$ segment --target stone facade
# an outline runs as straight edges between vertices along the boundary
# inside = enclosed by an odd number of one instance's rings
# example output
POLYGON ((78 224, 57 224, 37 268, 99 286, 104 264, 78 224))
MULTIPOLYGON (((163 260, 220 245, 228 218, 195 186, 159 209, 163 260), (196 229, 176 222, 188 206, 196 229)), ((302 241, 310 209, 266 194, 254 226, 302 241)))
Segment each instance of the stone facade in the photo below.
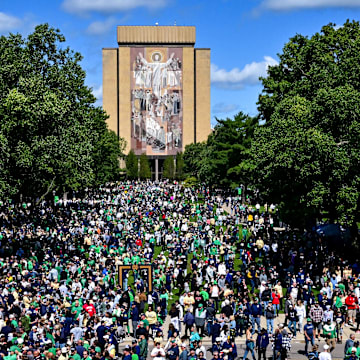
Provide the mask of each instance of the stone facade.
POLYGON ((108 122, 109 128, 119 136, 125 139, 127 144, 126 153, 132 148, 138 155, 145 152, 150 158, 156 161, 155 165, 159 168, 158 160, 184 150, 187 144, 206 140, 211 130, 210 125, 210 49, 198 49, 194 47, 196 38, 195 27, 187 26, 118 26, 117 31, 118 48, 103 48, 103 107, 109 116, 108 122))

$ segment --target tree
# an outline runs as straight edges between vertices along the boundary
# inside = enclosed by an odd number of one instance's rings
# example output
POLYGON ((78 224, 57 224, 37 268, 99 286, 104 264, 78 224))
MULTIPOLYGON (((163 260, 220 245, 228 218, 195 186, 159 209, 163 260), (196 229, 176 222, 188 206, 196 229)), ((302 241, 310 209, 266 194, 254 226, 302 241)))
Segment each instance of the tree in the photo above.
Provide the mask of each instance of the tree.
POLYGON ((119 159, 124 157, 124 151, 126 144, 125 140, 121 138, 118 138, 115 132, 108 130, 105 120, 103 112, 98 108, 97 108, 93 118, 94 124, 97 128, 93 128, 92 131, 100 136, 94 144, 95 147, 94 152, 94 165, 93 169, 95 177, 94 185, 98 185, 118 179, 120 168, 119 159))
POLYGON ((184 171, 187 176, 192 176, 198 178, 199 178, 200 167, 201 161, 203 158, 203 154, 206 149, 206 142, 202 142, 200 143, 193 143, 185 146, 185 150, 183 155, 184 165, 184 171))
POLYGON ((130 150, 126 158, 126 167, 127 177, 132 180, 138 179, 138 159, 133 150, 130 150))
POLYGON ((176 156, 176 179, 180 180, 184 180, 184 163, 183 154, 182 152, 178 152, 176 156))
POLYGON ((20 35, 0 36, 0 136, 1 142, 0 153, 1 157, 0 170, 0 196, 17 196, 21 194, 34 198, 45 196, 54 190, 64 191, 94 185, 99 181, 108 180, 116 176, 118 171, 118 156, 122 153, 119 141, 106 127, 106 115, 101 109, 94 106, 95 99, 90 90, 85 84, 85 74, 80 65, 81 55, 62 45, 65 41, 59 30, 53 29, 46 24, 37 26, 34 32, 25 39, 20 35))
POLYGON ((169 180, 173 180, 175 176, 175 170, 174 161, 174 157, 172 156, 167 156, 164 162, 163 175, 163 177, 169 179, 169 180))
POLYGON ((202 159, 199 166, 199 175, 200 179, 210 184, 214 184, 224 187, 238 187, 242 182, 247 182, 248 175, 239 164, 247 159, 249 150, 255 129, 258 125, 258 118, 249 116, 240 112, 232 119, 228 118, 224 120, 220 119, 216 119, 217 123, 212 134, 209 135, 207 142, 207 149, 202 155, 202 159))
POLYGON ((337 221, 355 227, 359 220, 360 188, 360 76, 360 22, 348 21, 338 29, 333 23, 323 27, 320 32, 310 38, 300 35, 293 37, 284 47, 278 65, 269 68, 267 78, 261 79, 264 87, 258 101, 260 116, 266 123, 256 131, 251 150, 252 157, 251 161, 257 175, 257 184, 269 201, 279 204, 283 220, 293 225, 302 225, 314 218, 324 216, 332 222, 337 221))
POLYGON ((140 157, 140 163, 139 178, 142 179, 142 180, 151 178, 151 171, 148 158, 147 157, 145 153, 142 153, 140 157))

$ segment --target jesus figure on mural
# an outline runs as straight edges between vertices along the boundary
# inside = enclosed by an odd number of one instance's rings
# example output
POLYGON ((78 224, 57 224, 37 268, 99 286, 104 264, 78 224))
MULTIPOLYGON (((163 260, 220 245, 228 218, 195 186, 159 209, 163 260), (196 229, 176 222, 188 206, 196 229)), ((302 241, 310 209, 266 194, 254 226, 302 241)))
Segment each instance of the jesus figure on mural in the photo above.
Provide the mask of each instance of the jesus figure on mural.
MULTIPOLYGON (((140 60, 144 65, 150 69, 151 69, 152 85, 153 93, 157 96, 155 97, 160 98, 161 94, 163 74, 163 72, 167 70, 173 59, 174 55, 174 53, 172 53, 170 57, 166 62, 162 63, 160 62, 160 58, 161 59, 159 54, 155 54, 154 57, 154 62, 149 63, 145 58, 144 58, 142 53, 139 53, 140 59, 140 60)), ((150 70, 145 70, 148 71, 150 70)))

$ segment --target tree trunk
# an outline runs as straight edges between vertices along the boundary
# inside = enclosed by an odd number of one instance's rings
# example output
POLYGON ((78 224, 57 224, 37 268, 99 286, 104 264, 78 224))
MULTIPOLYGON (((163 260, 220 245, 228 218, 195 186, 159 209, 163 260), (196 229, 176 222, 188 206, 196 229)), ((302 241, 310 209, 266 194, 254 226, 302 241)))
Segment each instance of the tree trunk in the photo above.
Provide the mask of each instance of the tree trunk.
POLYGON ((54 182, 55 182, 56 177, 55 175, 48 187, 46 192, 40 197, 36 204, 37 205, 39 205, 44 198, 49 194, 52 189, 53 191, 54 186, 54 182))

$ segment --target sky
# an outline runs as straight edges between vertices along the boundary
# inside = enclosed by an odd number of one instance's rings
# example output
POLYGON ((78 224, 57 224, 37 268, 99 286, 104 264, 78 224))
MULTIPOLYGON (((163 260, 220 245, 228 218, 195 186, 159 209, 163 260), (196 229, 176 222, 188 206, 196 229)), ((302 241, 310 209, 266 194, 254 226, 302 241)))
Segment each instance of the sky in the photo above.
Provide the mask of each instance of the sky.
POLYGON ((341 26, 347 19, 360 21, 360 0, 32 0, 0 0, 0 35, 6 35, 10 32, 26 36, 33 31, 36 25, 46 23, 61 30, 66 39, 66 44, 83 55, 82 65, 87 74, 86 84, 92 88, 98 105, 102 105, 102 47, 116 47, 116 25, 175 25, 196 26, 196 47, 211 48, 211 124, 216 125, 216 118, 232 117, 241 110, 252 116, 257 114, 257 99, 262 90, 259 76, 266 76, 267 67, 276 64, 285 43, 296 34, 310 36, 320 31, 322 26, 331 23, 341 26))

